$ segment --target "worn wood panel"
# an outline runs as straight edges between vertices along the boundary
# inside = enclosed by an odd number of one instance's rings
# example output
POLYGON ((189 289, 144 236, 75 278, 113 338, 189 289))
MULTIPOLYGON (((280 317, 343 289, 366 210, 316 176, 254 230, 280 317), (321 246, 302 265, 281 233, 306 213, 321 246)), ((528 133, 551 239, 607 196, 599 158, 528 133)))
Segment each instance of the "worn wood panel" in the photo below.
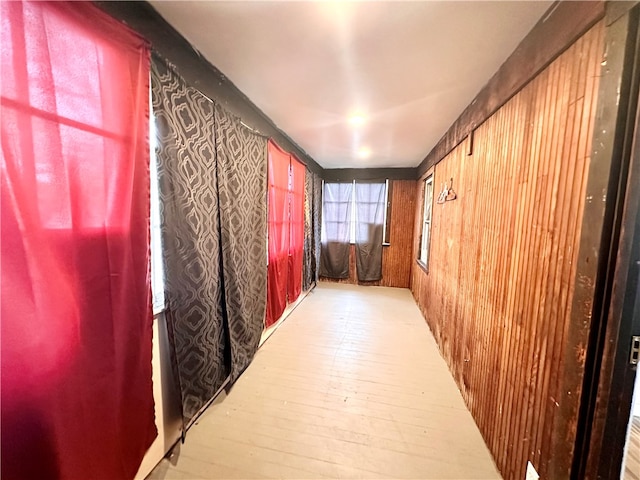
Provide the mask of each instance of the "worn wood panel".
MULTIPOLYGON (((527 461, 531 461, 544 478, 559 478, 553 472, 568 470, 572 458, 555 459, 556 471, 548 471, 549 460, 553 455, 550 437, 554 422, 567 432, 566 442, 574 442, 576 418, 559 418, 562 386, 556 381, 562 366, 565 333, 570 319, 576 259, 582 217, 603 40, 603 22, 599 22, 474 132, 472 156, 463 142, 433 168, 435 199, 445 183, 452 183, 458 199, 434 205, 428 272, 413 261, 411 289, 425 317, 502 474, 508 479, 523 479, 527 461)), ((417 259, 422 215, 423 182, 417 182, 413 255, 417 259)))
POLYGON ((416 180, 392 180, 391 214, 390 229, 390 246, 383 246, 382 273, 381 281, 365 282, 359 282, 357 278, 355 252, 355 245, 350 246, 350 263, 349 270, 350 274, 348 279, 335 279, 323 278, 323 280, 335 283, 357 284, 373 286, 381 286, 405 288, 409 287, 411 275, 413 230, 413 222, 416 194, 415 188, 416 180))
MULTIPOLYGON (((593 410, 584 415, 583 420, 590 437, 583 436, 582 450, 585 460, 578 472, 581 479, 590 480, 615 477, 621 468, 624 441, 630 442, 634 434, 632 429, 630 438, 626 438, 628 410, 633 408, 634 379, 639 382, 638 370, 630 365, 620 365, 628 358, 629 336, 640 334, 640 326, 631 307, 637 286, 633 281, 640 273, 640 232, 637 227, 640 216, 640 143, 640 109, 638 105, 638 92, 640 53, 636 42, 630 40, 637 37, 635 15, 627 10, 640 2, 615 2, 607 6, 605 45, 607 69, 603 70, 599 88, 599 107, 593 144, 606 146, 595 151, 591 159, 592 164, 590 177, 586 193, 607 191, 606 198, 618 200, 593 203, 589 210, 585 208, 585 222, 589 221, 592 235, 599 231, 599 227, 592 219, 601 219, 603 229, 611 237, 609 253, 600 249, 600 258, 609 258, 609 271, 601 275, 601 286, 611 285, 610 301, 604 299, 602 307, 595 309, 591 324, 602 334, 596 343, 589 346, 588 357, 583 357, 587 376, 593 379, 590 385, 585 382, 583 396, 589 396, 589 405, 593 410), (614 203, 617 211, 610 223, 605 220, 605 210, 614 203), (626 181, 611 181, 612 177, 618 178, 617 169, 626 181), (605 99, 618 97, 621 101, 605 103, 605 99), (635 123, 632 131, 631 124, 635 107, 635 123), (615 271, 611 271, 616 250, 615 271), (619 133, 626 130, 624 137, 619 133)), ((636 439, 633 449, 629 446, 625 475, 630 475, 628 463, 635 452, 636 477, 628 478, 640 480, 640 417, 636 417, 636 439)), ((568 334, 571 343, 582 344, 594 336, 586 326, 577 326, 568 334)), ((588 275, 592 265, 579 259, 577 270, 588 275)), ((592 241, 583 232, 583 243, 588 246, 592 241)), ((583 297, 578 290, 573 302, 580 302, 583 297)), ((596 289, 595 285, 584 284, 584 287, 596 289)), ((637 382, 634 390, 640 392, 637 382)))
POLYGON ((413 213, 415 209, 415 180, 393 180, 392 185, 391 213, 389 239, 391 244, 383 248, 383 257, 381 286, 408 288, 410 283, 412 258, 413 228, 413 213))

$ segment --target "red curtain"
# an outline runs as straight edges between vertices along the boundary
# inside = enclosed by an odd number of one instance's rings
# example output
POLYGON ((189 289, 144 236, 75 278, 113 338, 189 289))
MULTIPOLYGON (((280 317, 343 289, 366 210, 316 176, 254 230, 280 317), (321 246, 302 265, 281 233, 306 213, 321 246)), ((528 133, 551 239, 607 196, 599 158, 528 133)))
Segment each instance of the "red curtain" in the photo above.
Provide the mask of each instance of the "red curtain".
POLYGON ((291 303, 295 301, 301 293, 302 283, 304 236, 304 213, 305 181, 306 167, 298 160, 293 155, 291 158, 290 199, 290 235, 288 272, 288 301, 291 303))
POLYGON ((132 478, 155 435, 151 373, 152 320, 149 275, 149 194, 148 105, 149 51, 145 41, 88 3, 1 2, 1 124, 2 132, 1 229, 1 478, 105 478, 132 478))
POLYGON ((283 313, 287 303, 288 258, 290 233, 289 224, 289 172, 290 158, 289 154, 283 151, 273 142, 269 140, 268 147, 268 198, 269 202, 268 215, 268 268, 267 291, 267 304, 265 324, 267 327, 275 323, 283 313))
POLYGON ((269 178, 268 251, 267 308, 265 324, 268 328, 281 317, 288 303, 294 302, 301 293, 302 283, 304 236, 304 204, 306 167, 298 160, 278 147, 271 139, 268 144, 268 172, 269 178))

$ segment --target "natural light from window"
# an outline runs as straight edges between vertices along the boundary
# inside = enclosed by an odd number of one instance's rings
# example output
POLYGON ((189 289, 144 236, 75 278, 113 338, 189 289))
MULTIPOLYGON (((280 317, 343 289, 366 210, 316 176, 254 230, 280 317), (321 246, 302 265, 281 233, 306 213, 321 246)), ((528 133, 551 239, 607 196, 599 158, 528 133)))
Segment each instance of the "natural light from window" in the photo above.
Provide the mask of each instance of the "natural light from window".
POLYGON ((155 153, 156 149, 156 139, 155 120, 153 113, 150 91, 149 139, 150 157, 150 229, 151 239, 150 243, 151 265, 151 282, 153 301, 153 309, 154 315, 164 310, 165 306, 164 285, 164 277, 162 255, 162 247, 160 213, 160 201, 158 183, 157 161, 155 153))
POLYGON ((427 267, 428 261, 430 229, 431 224, 433 193, 433 175, 430 175, 424 182, 424 193, 423 216, 423 223, 421 239, 421 243, 419 261, 427 267))

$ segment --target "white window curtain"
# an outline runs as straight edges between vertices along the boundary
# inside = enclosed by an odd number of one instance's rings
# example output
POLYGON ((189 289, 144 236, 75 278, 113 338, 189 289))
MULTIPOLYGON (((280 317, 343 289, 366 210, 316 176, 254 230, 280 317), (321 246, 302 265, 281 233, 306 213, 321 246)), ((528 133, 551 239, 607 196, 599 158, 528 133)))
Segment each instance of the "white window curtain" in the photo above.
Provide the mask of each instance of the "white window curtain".
POLYGON ((343 279, 349 277, 349 265, 350 231, 352 207, 353 183, 335 183, 325 182, 323 196, 320 275, 325 277, 343 279))
POLYGON ((382 249, 385 212, 386 182, 355 182, 355 207, 354 211, 355 223, 356 267, 359 281, 376 281, 382 279, 382 249))

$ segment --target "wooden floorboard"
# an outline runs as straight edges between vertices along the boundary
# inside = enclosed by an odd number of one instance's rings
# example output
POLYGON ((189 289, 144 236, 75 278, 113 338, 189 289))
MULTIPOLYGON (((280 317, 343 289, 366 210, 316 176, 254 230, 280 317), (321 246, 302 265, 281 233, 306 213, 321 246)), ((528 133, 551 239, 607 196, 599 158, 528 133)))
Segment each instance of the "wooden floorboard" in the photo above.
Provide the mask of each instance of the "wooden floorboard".
POLYGON ((282 478, 291 479, 332 478, 501 479, 486 446, 409 291, 401 289, 320 283, 261 348, 253 362, 227 395, 217 400, 188 432, 185 444, 177 447, 149 476, 150 480, 282 478))
POLYGON ((634 416, 632 418, 628 442, 626 446, 626 450, 625 467, 623 479, 626 480, 640 480, 640 417, 634 416))

